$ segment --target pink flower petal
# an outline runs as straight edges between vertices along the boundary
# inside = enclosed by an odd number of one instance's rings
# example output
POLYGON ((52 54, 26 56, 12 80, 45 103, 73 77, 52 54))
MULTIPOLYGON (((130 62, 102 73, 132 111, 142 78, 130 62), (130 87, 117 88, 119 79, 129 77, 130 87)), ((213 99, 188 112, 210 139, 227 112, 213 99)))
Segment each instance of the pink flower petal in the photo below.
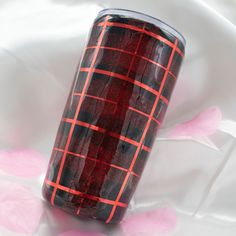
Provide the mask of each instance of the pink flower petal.
POLYGON ((139 213, 130 216, 126 219, 123 221, 121 225, 124 232, 127 236, 131 236, 135 235, 136 236, 143 235, 147 236, 148 235, 164 235, 168 233, 173 230, 176 226, 177 220, 176 214, 174 210, 170 208, 163 208, 155 211, 139 213))
POLYGON ((199 113, 199 114, 189 121, 185 122, 174 127, 170 133, 170 137, 173 138, 183 138, 181 137, 188 138, 196 138, 209 136, 215 133, 217 129, 222 118, 222 114, 220 109, 217 107, 211 107, 207 109, 199 113))
POLYGON ((0 151, 0 170, 4 171, 6 173, 17 176, 26 177, 34 177, 38 176, 45 170, 46 164, 46 158, 39 153, 35 151, 31 150, 17 150, 19 151, 14 151, 10 152, 6 151, 0 151))
POLYGON ((39 224, 39 222, 43 212, 43 207, 40 199, 34 196, 32 192, 24 187, 13 182, 5 181, 1 181, 0 184, 1 191, 0 192, 0 225, 14 232, 26 234, 31 235, 35 232, 39 224))
POLYGON ((64 232, 59 234, 58 236, 105 236, 104 234, 100 233, 85 232, 76 230, 74 231, 70 231, 64 232))

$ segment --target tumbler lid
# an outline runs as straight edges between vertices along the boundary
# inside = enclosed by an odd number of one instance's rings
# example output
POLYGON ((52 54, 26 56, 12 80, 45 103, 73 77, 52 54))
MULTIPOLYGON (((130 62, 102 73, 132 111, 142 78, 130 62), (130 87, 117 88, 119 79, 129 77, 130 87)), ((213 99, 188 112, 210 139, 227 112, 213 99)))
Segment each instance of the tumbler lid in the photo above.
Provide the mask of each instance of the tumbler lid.
POLYGON ((156 18, 143 13, 131 10, 122 9, 116 8, 109 8, 101 10, 98 14, 98 17, 100 17, 108 14, 121 15, 136 19, 148 22, 155 25, 160 28, 164 30, 165 30, 173 35, 177 38, 182 42, 184 46, 186 45, 186 41, 183 35, 172 27, 166 23, 156 18))

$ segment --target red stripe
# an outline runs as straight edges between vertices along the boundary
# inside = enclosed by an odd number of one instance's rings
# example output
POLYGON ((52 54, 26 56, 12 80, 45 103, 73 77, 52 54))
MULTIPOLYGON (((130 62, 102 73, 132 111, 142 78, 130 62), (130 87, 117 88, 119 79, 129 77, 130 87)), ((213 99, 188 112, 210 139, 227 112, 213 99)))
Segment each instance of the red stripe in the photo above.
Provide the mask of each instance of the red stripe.
MULTIPOLYGON (((159 35, 152 32, 148 31, 144 29, 139 28, 135 26, 122 23, 112 22, 107 22, 107 24, 105 25, 110 26, 124 28, 132 30, 143 33, 152 37, 166 44, 172 48, 176 47, 174 45, 174 44, 165 38, 159 35)), ((183 53, 177 46, 175 51, 179 53, 183 58, 184 54, 183 53)), ((104 22, 102 22, 97 25, 99 26, 103 26, 104 24, 104 22)))
MULTIPOLYGON (((110 136, 113 137, 117 138, 123 141, 131 144, 135 146, 138 146, 139 144, 140 143, 136 141, 128 138, 119 134, 112 132, 100 127, 90 124, 86 122, 76 120, 75 123, 76 124, 80 126, 81 126, 97 131, 101 133, 105 133, 110 136)), ((74 123, 74 120, 69 118, 63 118, 62 121, 65 122, 70 123, 74 123)), ((148 147, 147 148, 148 150, 148 147)))
MULTIPOLYGON (((103 101, 109 103, 116 105, 117 103, 114 101, 100 97, 95 96, 87 94, 85 94, 86 97, 93 98, 94 99, 103 101)), ((82 94, 80 93, 75 93, 72 95, 79 96, 82 94)))
MULTIPOLYGON (((132 171, 133 168, 137 159, 139 153, 146 136, 148 130, 154 113, 158 102, 160 97, 161 96, 157 96, 151 112, 150 115, 149 119, 146 126, 141 138, 139 145, 135 153, 129 169, 129 171, 132 171)), ((109 216, 107 220, 106 219, 106 223, 109 223, 111 220, 115 212, 117 206, 116 203, 119 202, 120 199, 128 181, 130 174, 130 172, 128 172, 126 176, 119 192, 116 199, 115 203, 109 216)), ((163 77, 163 79, 160 88, 160 93, 161 93, 164 87, 168 74, 174 55, 177 45, 178 41, 176 38, 175 42, 171 55, 168 62, 167 69, 163 77)))
MULTIPOLYGON (((135 53, 127 51, 122 49, 112 47, 104 46, 99 47, 102 49, 113 50, 111 51, 116 51, 131 55, 135 55, 136 57, 141 58, 144 60, 149 62, 165 70, 166 70, 166 67, 165 67, 157 62, 148 58, 137 54, 137 56, 135 53)), ((176 79, 176 77, 171 71, 167 72, 175 79, 176 79)), ((90 46, 85 49, 93 49, 97 47, 98 46, 90 46)))
POLYGON ((130 106, 127 106, 127 108, 133 111, 142 115, 146 117, 148 117, 148 114, 134 108, 130 106))
POLYGON ((151 148, 148 147, 143 145, 142 148, 144 150, 148 152, 151 152, 151 148))
POLYGON ((160 125, 160 121, 159 121, 154 117, 152 117, 153 121, 157 123, 159 125, 160 125))
POLYGON ((128 138, 119 134, 112 132, 111 132, 106 133, 110 136, 117 138, 123 141, 131 144, 135 146, 138 146, 138 142, 128 138))
MULTIPOLYGON (((136 56, 141 42, 143 37, 143 34, 141 34, 139 38, 139 40, 137 44, 136 49, 132 57, 132 59, 127 73, 126 76, 129 77, 129 74, 133 65, 134 61, 136 56)), ((146 23, 144 23, 142 28, 144 31, 144 29, 146 25, 146 23)))
MULTIPOLYGON (((107 99, 91 95, 85 94, 86 97, 89 97, 94 99, 103 101, 109 103, 116 105, 117 105, 117 102, 107 99)), ((137 109, 130 106, 123 106, 126 108, 142 115, 146 117, 149 117, 149 114, 143 112, 137 109)), ((153 117, 153 121, 154 121, 159 125, 160 125, 160 121, 159 121, 153 117)), ((80 96, 82 94, 80 93, 75 93, 72 95, 76 96, 80 96)))
MULTIPOLYGON (((113 72, 100 69, 92 69, 93 72, 109 76, 118 78, 119 79, 129 82, 143 88, 148 91, 156 95, 157 96, 159 96, 159 92, 155 90, 149 86, 145 84, 140 82, 127 77, 128 76, 126 76, 116 73, 113 72)), ((161 95, 160 98, 167 104, 169 103, 168 99, 167 99, 161 95)), ((85 72, 90 71, 90 68, 80 68, 80 71, 85 72)))
MULTIPOLYGON (((99 202, 105 203, 110 205, 114 205, 115 202, 114 201, 99 197, 97 197, 92 195, 86 194, 76 190, 72 189, 69 188, 56 183, 52 182, 48 180, 45 180, 45 182, 46 184, 51 186, 55 188, 53 189, 59 189, 72 194, 80 196, 84 198, 99 202)), ((128 205, 124 203, 120 202, 116 204, 118 205, 118 206, 126 208, 128 205)))
MULTIPOLYGON (((79 113, 83 100, 85 93, 86 93, 88 84, 89 84, 90 78, 92 74, 92 67, 94 67, 97 56, 99 51, 99 47, 98 47, 95 50, 93 60, 92 58, 91 67, 88 72, 83 89, 81 95, 77 108, 75 114, 73 122, 71 126, 67 141, 65 147, 65 151, 62 158, 59 169, 56 181, 57 186, 59 184, 65 161, 67 152, 70 144, 71 139, 75 125, 76 119, 79 113)), ((98 40, 98 46, 99 46, 101 45, 103 37, 105 33, 105 31, 106 25, 104 25, 101 33, 98 40)), ((54 201, 57 189, 56 187, 55 187, 52 194, 51 200, 51 204, 54 205, 54 201)), ((108 17, 107 15, 104 22, 107 23, 108 17)))
MULTIPOLYGON (((103 162, 105 161, 99 160, 94 158, 79 154, 73 152, 69 152, 69 150, 67 153, 77 157, 79 157, 83 159, 86 159, 97 162, 98 163, 100 163, 114 168, 118 169, 122 171, 128 172, 128 169, 115 165, 111 163, 103 162)), ((55 151, 64 152, 64 150, 63 149, 55 148, 54 149, 55 151)), ((130 173, 137 177, 141 177, 139 175, 132 171, 132 173, 130 173)))
MULTIPOLYGON (((75 123, 77 125, 85 127, 99 132, 104 133, 106 132, 106 130, 100 127, 90 124, 86 122, 76 120, 75 123)), ((67 118, 63 118, 62 121, 65 122, 70 123, 74 123, 74 119, 67 118)))

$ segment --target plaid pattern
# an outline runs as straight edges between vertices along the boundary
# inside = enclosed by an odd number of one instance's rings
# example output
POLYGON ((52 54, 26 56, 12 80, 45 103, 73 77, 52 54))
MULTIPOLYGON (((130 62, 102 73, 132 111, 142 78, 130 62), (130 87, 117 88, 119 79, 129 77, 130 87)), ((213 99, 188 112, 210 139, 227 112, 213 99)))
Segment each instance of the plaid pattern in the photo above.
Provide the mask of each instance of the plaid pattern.
POLYGON ((117 15, 107 15, 96 19, 78 73, 68 99, 56 139, 43 189, 44 197, 51 203, 73 214, 91 217, 110 223, 119 222, 122 218, 127 208, 129 202, 136 188, 145 165, 159 126, 163 119, 176 79, 184 53, 184 45, 172 35, 149 23, 117 15))

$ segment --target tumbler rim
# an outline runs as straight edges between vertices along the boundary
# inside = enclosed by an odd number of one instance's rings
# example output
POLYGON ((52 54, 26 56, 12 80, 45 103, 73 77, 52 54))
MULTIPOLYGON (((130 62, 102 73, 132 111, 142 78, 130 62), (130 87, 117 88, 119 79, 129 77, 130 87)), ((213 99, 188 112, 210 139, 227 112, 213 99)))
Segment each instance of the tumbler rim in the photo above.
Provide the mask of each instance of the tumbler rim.
POLYGON ((158 27, 165 30, 180 40, 185 47, 186 45, 186 41, 183 35, 177 30, 173 27, 159 19, 155 17, 151 16, 147 14, 132 10, 127 9, 113 8, 106 8, 98 12, 97 18, 109 14, 122 15, 130 17, 134 19, 140 20, 153 24, 158 27))

